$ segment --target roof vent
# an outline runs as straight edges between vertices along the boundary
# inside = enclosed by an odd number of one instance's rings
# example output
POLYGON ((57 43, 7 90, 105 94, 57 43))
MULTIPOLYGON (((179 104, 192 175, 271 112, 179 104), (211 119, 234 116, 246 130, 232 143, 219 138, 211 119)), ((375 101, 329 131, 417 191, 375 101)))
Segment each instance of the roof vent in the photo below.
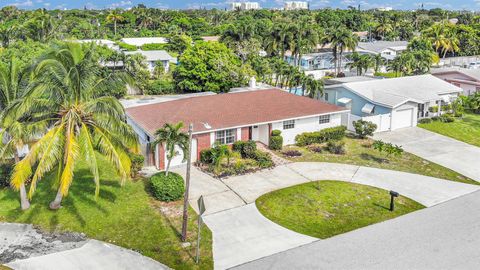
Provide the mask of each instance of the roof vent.
POLYGON ((211 129, 212 127, 207 123, 203 123, 202 121, 202 123, 206 129, 211 129))

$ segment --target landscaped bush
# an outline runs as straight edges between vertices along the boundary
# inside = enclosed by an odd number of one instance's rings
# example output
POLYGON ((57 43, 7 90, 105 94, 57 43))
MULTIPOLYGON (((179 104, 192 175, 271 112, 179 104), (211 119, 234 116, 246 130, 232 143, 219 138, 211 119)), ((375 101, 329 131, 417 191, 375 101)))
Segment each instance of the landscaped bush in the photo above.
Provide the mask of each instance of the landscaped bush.
POLYGON ((448 111, 452 110, 452 105, 450 104, 445 104, 447 105, 442 105, 441 108, 442 111, 448 111))
POLYGON ((116 43, 118 44, 121 49, 128 51, 136 51, 137 49, 138 48, 134 45, 131 45, 121 42, 116 43))
POLYGON ((432 106, 428 108, 429 112, 434 113, 438 112, 438 106, 434 105, 436 106, 432 106))
POLYGON ((376 129, 377 129, 377 125, 369 121, 361 120, 360 120, 352 122, 355 129, 355 132, 358 136, 359 137, 363 139, 367 137, 368 136, 372 136, 376 129))
POLYGON ((394 145, 391 143, 386 143, 380 140, 376 140, 373 144, 374 149, 378 150, 380 152, 385 152, 387 159, 390 155, 401 156, 404 151, 401 146, 395 145, 394 145))
POLYGON ((257 149, 256 142, 252 140, 248 140, 250 141, 238 141, 234 142, 233 147, 232 145, 232 150, 237 152, 241 154, 242 158, 254 158, 255 156, 255 152, 257 149))
POLYGON ((432 119, 428 118, 425 118, 418 120, 418 123, 423 124, 427 124, 432 122, 432 119))
POLYGON ((0 163, 0 188, 1 188, 9 186, 10 181, 10 177, 13 170, 13 165, 8 163, 0 163))
POLYGON ((439 121, 446 123, 450 123, 455 121, 455 119, 453 115, 454 114, 450 114, 446 113, 448 114, 444 114, 439 117, 439 121))
POLYGON ((281 135, 281 131, 279 130, 273 130, 271 133, 271 135, 269 141, 269 148, 273 150, 281 150, 283 146, 283 138, 281 135))
POLYGON ((143 155, 139 154, 135 154, 131 153, 130 155, 131 163, 131 173, 132 177, 136 177, 138 173, 142 168, 144 164, 145 159, 143 155))
POLYGON ((149 82, 144 92, 145 94, 150 95, 158 95, 171 94, 175 93, 175 87, 173 83, 173 82, 165 80, 153 80, 149 82))
POLYGON ((145 51, 158 50, 165 50, 166 44, 156 43, 151 43, 149 44, 145 44, 141 46, 141 49, 145 51))
POLYGON ((323 149, 321 145, 313 144, 315 145, 311 145, 307 146, 307 149, 312 152, 316 153, 320 153, 324 150, 323 149))
POLYGON ((209 148, 200 151, 200 162, 204 164, 211 164, 213 161, 213 157, 211 148, 209 148))
POLYGON ((159 200, 167 202, 179 200, 183 195, 185 191, 185 188, 183 179, 180 175, 173 172, 169 172, 167 176, 163 171, 152 176, 150 179, 151 190, 154 197, 159 200))
POLYGON ((342 140, 345 136, 346 128, 345 126, 339 126, 337 127, 328 128, 315 132, 308 132, 300 134, 295 137, 296 144, 299 146, 305 146, 313 144, 317 144, 324 143, 330 141, 342 140))
POLYGON ((283 151, 282 154, 287 157, 298 157, 302 155, 302 153, 300 151, 296 150, 285 150, 287 151, 283 151))
POLYGON ((345 154, 345 142, 341 141, 340 142, 334 141, 329 141, 326 147, 327 151, 333 154, 336 154, 341 155, 345 154))
POLYGON ((260 168, 269 168, 274 166, 274 164, 271 156, 269 153, 258 150, 256 150, 254 159, 255 159, 257 163, 260 168))

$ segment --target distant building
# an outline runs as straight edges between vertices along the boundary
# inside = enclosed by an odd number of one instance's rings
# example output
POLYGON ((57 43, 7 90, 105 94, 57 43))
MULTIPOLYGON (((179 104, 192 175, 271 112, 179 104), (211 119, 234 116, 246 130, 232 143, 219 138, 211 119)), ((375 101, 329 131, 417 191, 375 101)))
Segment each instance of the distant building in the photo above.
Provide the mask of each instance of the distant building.
POLYGON ((376 9, 378 11, 391 11, 394 9, 391 7, 381 7, 376 9))
POLYGON ((477 92, 480 92, 480 69, 451 68, 437 68, 431 70, 432 75, 436 77, 446 81, 454 85, 463 89, 463 95, 471 95, 477 92))
POLYGON ((357 52, 361 52, 375 54, 380 54, 384 58, 388 60, 392 60, 399 54, 407 49, 408 41, 375 41, 373 42, 359 42, 356 49, 357 52))
POLYGON ((84 44, 87 43, 94 43, 99 46, 105 46, 111 49, 115 50, 119 50, 119 46, 113 41, 105 39, 83 39, 79 40, 75 40, 76 42, 84 44))
POLYGON ((230 3, 230 9, 233 10, 255 10, 260 9, 260 6, 258 2, 234 2, 230 3))
POLYGON ((162 50, 158 50, 146 51, 139 50, 137 51, 129 51, 125 52, 126 55, 139 54, 143 55, 145 58, 145 62, 149 71, 153 72, 156 66, 160 64, 160 62, 166 72, 168 72, 170 67, 170 63, 176 63, 176 59, 166 52, 167 51, 162 50))
POLYGON ((309 5, 308 2, 304 1, 288 1, 284 3, 284 10, 302 10, 309 9, 309 5))

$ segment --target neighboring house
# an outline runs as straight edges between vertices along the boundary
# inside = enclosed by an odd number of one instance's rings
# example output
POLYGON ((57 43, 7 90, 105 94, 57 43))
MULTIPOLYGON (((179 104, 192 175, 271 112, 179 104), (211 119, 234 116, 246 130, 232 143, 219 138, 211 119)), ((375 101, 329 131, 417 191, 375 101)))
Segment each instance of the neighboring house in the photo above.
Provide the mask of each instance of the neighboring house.
POLYGON ((257 2, 231 2, 230 5, 230 10, 256 10, 260 9, 260 4, 257 2))
POLYGON ((142 37, 140 38, 123 38, 122 37, 121 42, 126 43, 126 44, 135 46, 139 48, 144 45, 147 44, 164 44, 168 43, 168 40, 166 38, 162 37, 142 37))
MULTIPOLYGON (((185 125, 184 131, 187 131, 189 123, 193 123, 192 159, 193 163, 199 159, 200 151, 211 147, 216 143, 231 144, 239 140, 254 140, 268 145, 270 136, 272 130, 281 130, 285 145, 295 143, 295 136, 304 132, 317 131, 329 127, 341 125, 342 114, 348 113, 347 109, 321 101, 294 95, 278 89, 266 89, 186 98, 165 102, 128 108, 126 110, 127 120, 137 133, 148 165, 154 165, 159 169, 165 169, 166 156, 162 145, 150 150, 150 144, 155 140, 154 133, 166 123, 176 123, 182 121, 185 125)), ((182 154, 172 159, 172 166, 180 165, 184 163, 182 154)))
POLYGON ((113 41, 105 39, 83 39, 81 40, 75 40, 76 42, 83 43, 94 43, 97 45, 101 46, 105 46, 113 50, 117 50, 118 51, 120 49, 118 45, 113 41))
POLYGON ((377 124, 377 132, 393 130, 406 127, 416 126, 418 119, 437 115, 441 113, 441 105, 448 104, 455 100, 463 90, 431 75, 419 75, 406 77, 386 79, 357 81, 331 85, 325 87, 324 95, 323 99, 330 103, 343 106, 351 111, 347 118, 344 118, 342 123, 347 126, 349 130, 353 130, 352 122, 361 119, 373 122, 377 124), (439 112, 430 112, 430 107, 434 107, 438 108, 439 112))
POLYGON ((308 10, 309 8, 309 3, 305 1, 288 1, 284 3, 284 10, 308 10))
MULTIPOLYGON (((334 63, 333 59, 334 59, 333 53, 329 50, 325 50, 324 52, 310 53, 302 55, 300 59, 295 59, 289 51, 285 53, 285 60, 290 64, 298 64, 302 69, 306 71, 319 70, 334 71, 334 63)), ((351 62, 347 56, 352 53, 348 52, 342 55, 342 68, 345 68, 346 65, 351 62)))
POLYGON ((431 73, 438 78, 446 81, 450 83, 463 89, 463 95, 471 95, 477 92, 480 92, 480 69, 475 69, 453 68, 440 68, 438 69, 432 69, 431 73))
POLYGON ((375 55, 380 54, 384 58, 388 60, 392 60, 399 54, 407 49, 408 43, 407 41, 376 41, 372 42, 359 42, 355 51, 359 52, 370 53, 375 55))
POLYGON ((126 55, 139 54, 143 55, 145 58, 145 62, 149 71, 153 72, 156 66, 161 63, 163 65, 165 72, 168 72, 170 67, 170 63, 176 63, 176 59, 166 52, 167 51, 161 50, 154 50, 148 51, 139 50, 135 51, 126 51, 124 52, 126 55))

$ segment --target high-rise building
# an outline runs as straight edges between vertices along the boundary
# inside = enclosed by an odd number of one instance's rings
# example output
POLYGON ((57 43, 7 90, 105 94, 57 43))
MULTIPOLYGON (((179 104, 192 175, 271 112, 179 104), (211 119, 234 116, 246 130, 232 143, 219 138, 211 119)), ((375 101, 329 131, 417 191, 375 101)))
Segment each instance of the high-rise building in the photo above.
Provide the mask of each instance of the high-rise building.
POLYGON ((233 10, 253 10, 260 9, 260 6, 258 2, 234 2, 230 3, 230 9, 233 10))
POLYGON ((294 10, 309 9, 309 5, 308 2, 304 1, 288 1, 284 3, 284 10, 294 10))

